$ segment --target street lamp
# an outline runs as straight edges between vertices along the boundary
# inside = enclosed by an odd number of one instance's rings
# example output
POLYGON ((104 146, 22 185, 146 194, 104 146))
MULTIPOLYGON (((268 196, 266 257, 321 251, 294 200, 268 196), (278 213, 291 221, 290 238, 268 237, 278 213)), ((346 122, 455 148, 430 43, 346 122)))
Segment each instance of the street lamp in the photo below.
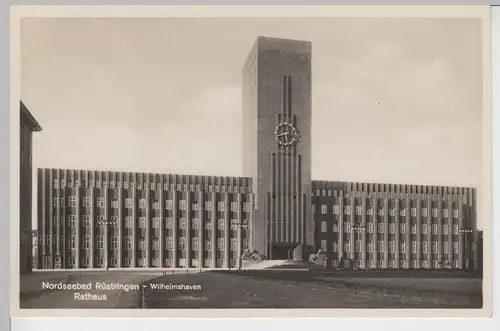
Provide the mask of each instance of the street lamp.
MULTIPOLYGON (((361 224, 357 224, 359 225, 353 227, 353 230, 358 234, 357 239, 360 245, 360 253, 363 254, 363 247, 361 247, 362 243, 362 233, 365 233, 366 229, 366 226, 361 224)), ((362 258, 361 256, 360 264, 360 268, 362 268, 362 258)), ((355 261, 354 262, 355 264, 355 261)))
POLYGON ((466 255, 465 260, 465 264, 463 264, 466 270, 468 270, 469 264, 469 260, 470 256, 469 251, 469 238, 468 234, 472 233, 472 230, 468 229, 459 229, 459 232, 463 234, 464 234, 465 246, 465 251, 466 255))
MULTIPOLYGON (((247 220, 239 221, 241 220, 236 220, 236 221, 231 223, 231 229, 233 230, 244 229, 248 229, 249 225, 247 220)), ((241 269, 242 263, 242 253, 238 254, 238 269, 241 269)), ((239 238, 241 238, 241 236, 239 233, 239 238)), ((239 246, 240 248, 241 246, 241 242, 239 246)), ((230 262, 229 264, 229 270, 230 268, 230 262)))
POLYGON ((116 221, 98 220, 97 223, 100 227, 104 227, 105 248, 104 251, 105 255, 104 259, 106 272, 109 268, 109 257, 108 253, 109 249, 108 244, 108 226, 110 225, 114 226, 118 223, 116 221))

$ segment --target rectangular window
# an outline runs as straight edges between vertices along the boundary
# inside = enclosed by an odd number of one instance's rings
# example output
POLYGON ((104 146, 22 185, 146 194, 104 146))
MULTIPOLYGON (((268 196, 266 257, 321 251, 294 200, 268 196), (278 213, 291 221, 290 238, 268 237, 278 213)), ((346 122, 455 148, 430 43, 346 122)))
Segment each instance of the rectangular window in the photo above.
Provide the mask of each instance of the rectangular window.
POLYGON ((173 241, 172 237, 166 237, 165 240, 165 246, 167 250, 172 250, 173 248, 173 241))
POLYGON ((99 235, 98 237, 97 235, 97 248, 100 249, 104 249, 104 237, 103 235, 99 235))
POLYGON ((457 209, 453 209, 453 218, 458 218, 459 216, 459 210, 457 209))
POLYGON ((86 268, 90 267, 90 261, 89 257, 83 257, 82 260, 82 266, 86 268))
POLYGON ((193 218, 192 221, 192 229, 197 230, 201 229, 200 228, 200 223, 201 223, 200 219, 196 218, 193 218))
POLYGON ((412 207, 411 210, 411 215, 412 217, 416 217, 417 215, 417 209, 414 207, 412 207))
POLYGON ((373 253, 373 242, 371 241, 369 241, 367 246, 368 252, 369 253, 373 253))
POLYGON ((344 244, 344 252, 350 253, 349 252, 351 251, 351 247, 350 247, 351 245, 349 241, 346 241, 344 244))
POLYGON ((428 251, 427 241, 423 241, 422 244, 422 253, 426 254, 428 251))
POLYGON ((371 215, 369 216, 373 215, 373 208, 371 205, 367 210, 367 215, 371 215))
POLYGON ((400 216, 405 217, 406 215, 406 208, 404 208, 400 210, 400 216))
POLYGON ((333 214, 338 215, 340 214, 340 206, 336 205, 334 205, 333 208, 333 214))
POLYGON ((361 253, 361 241, 357 240, 355 242, 355 249, 356 253, 361 253))
POLYGON ((378 232, 381 234, 383 234, 385 229, 385 224, 381 223, 380 223, 378 225, 378 232))
POLYGON ((351 223, 349 222, 344 222, 344 232, 346 233, 350 233, 351 231, 351 223))
POLYGON ((187 207, 187 201, 185 200, 180 200, 179 203, 179 209, 182 210, 188 210, 187 207))
POLYGON ((160 243, 158 239, 154 239, 152 242, 152 249, 155 250, 160 250, 160 243))
POLYGON ((204 243, 205 249, 206 251, 210 251, 212 250, 211 239, 205 239, 204 243))
POLYGON ((91 207, 92 205, 92 201, 90 197, 84 197, 83 200, 83 206, 86 207, 91 207))
POLYGON ((127 267, 131 267, 132 263, 131 262, 131 258, 127 257, 128 258, 124 258, 124 266, 127 267))
POLYGON ((213 228, 213 224, 212 220, 208 219, 205 224, 205 229, 208 230, 212 230, 213 228))
POLYGON ((139 217, 139 228, 146 228, 146 217, 139 217))
POLYGON ((379 216, 384 216, 385 214, 385 209, 384 207, 380 207, 378 211, 379 216))
POLYGON ((415 269, 416 267, 417 269, 417 260, 412 260, 411 263, 411 267, 415 269))
POLYGON ((127 236, 125 237, 126 241, 126 246, 128 250, 131 250, 133 247, 133 243, 132 238, 131 236, 127 236))
POLYGON ((447 224, 443 224, 443 233, 444 235, 448 235, 449 233, 449 228, 447 224))
POLYGON ((438 251, 438 245, 436 241, 433 241, 431 245, 432 245, 431 248, 433 254, 436 254, 438 251))
POLYGON ((422 224, 422 234, 426 235, 428 230, 427 224, 422 224))
POLYGON ((111 249, 115 249, 114 250, 118 249, 118 236, 111 236, 111 249))
POLYGON ((83 226, 86 227, 91 227, 91 215, 83 215, 83 226))
POLYGON ((147 250, 147 240, 144 238, 140 238, 139 241, 139 249, 142 250, 147 250))
POLYGON ((369 233, 373 233, 373 224, 374 223, 370 222, 367 224, 367 232, 369 233))
POLYGON ((379 253, 384 253, 385 251, 384 243, 383 241, 379 241, 378 244, 378 249, 379 253))
POLYGON ((146 207, 146 199, 142 198, 140 199, 139 200, 139 208, 141 209, 145 209, 146 207))
POLYGON ((332 228, 332 232, 336 233, 339 232, 339 228, 337 223, 333 223, 332 228))
POLYGON ((390 241, 390 251, 391 253, 395 253, 396 249, 396 242, 394 241, 390 241))
POLYGON ((232 212, 237 212, 239 211, 239 207, 238 202, 231 202, 231 206, 230 207, 232 212))
POLYGON ((332 247, 332 251, 334 252, 338 252, 338 243, 333 243, 332 247))
POLYGON ((117 198, 113 198, 111 202, 111 208, 119 208, 119 202, 117 198))
POLYGON ((251 211, 251 203, 249 202, 244 202, 243 207, 244 205, 244 212, 248 212, 247 213, 251 211))
POLYGON ((406 268, 406 261, 404 260, 400 260, 400 268, 406 268))
POLYGON ((437 235, 438 229, 437 224, 432 224, 432 233, 433 235, 437 235))
POLYGON ((223 219, 218 219, 217 222, 217 229, 220 230, 224 230, 225 228, 225 220, 223 219))
POLYGON ((154 217, 152 218, 153 228, 159 229, 160 227, 160 217, 154 217))
POLYGON ((438 209, 436 208, 432 208, 432 216, 434 217, 438 217, 438 209))
POLYGON ((327 232, 327 223, 326 221, 322 221, 321 224, 321 232, 327 232))
POLYGON ((179 237, 179 241, 178 245, 180 250, 185 250, 186 248, 186 237, 179 237))
POLYGON ((443 252, 444 254, 448 254, 449 246, 448 247, 448 242, 444 241, 446 242, 443 242, 443 252))
POLYGON ((54 207, 59 207, 59 197, 54 197, 53 199, 53 203, 54 207))
POLYGON ((90 249, 91 244, 90 246, 91 240, 90 235, 84 235, 83 238, 83 248, 86 249, 90 249))
POLYGON ((321 240, 320 249, 326 252, 327 250, 327 240, 321 240))
POLYGON ((458 254, 459 252, 459 243, 457 242, 453 242, 453 252, 454 254, 458 254))
POLYGON ((417 226, 416 224, 412 224, 411 227, 411 234, 416 234, 417 232, 417 226))
POLYGON ((68 215, 68 226, 71 227, 76 227, 76 216, 74 215, 68 215))
POLYGON ((70 196, 69 199, 69 206, 71 207, 75 207, 76 205, 76 196, 70 196))
POLYGON ((423 208, 421 209, 422 215, 423 217, 427 217, 428 215, 428 210, 427 208, 423 208))
POLYGON ((224 251, 224 238, 219 238, 217 239, 218 243, 218 250, 220 251, 224 251))
POLYGON ((206 201, 205 204, 205 210, 208 211, 212 211, 213 207, 213 202, 211 201, 206 201))
POLYGON ((400 233, 402 234, 406 234, 406 224, 404 223, 400 223, 400 233))
POLYGON ((133 204, 132 202, 132 198, 126 198, 125 201, 125 208, 130 208, 128 209, 132 208, 133 204))
POLYGON ((104 208, 105 202, 104 197, 98 197, 97 200, 97 207, 100 208, 104 208))
POLYGON ((362 215, 363 210, 362 206, 356 206, 356 215, 362 215))
POLYGON ((443 209, 442 212, 444 218, 447 218, 449 216, 448 213, 448 209, 443 209))
POLYGON ((125 228, 132 228, 133 226, 133 221, 131 216, 126 216, 125 219, 125 228))
POLYGON ((346 215, 350 215, 351 213, 351 206, 344 206, 344 214, 346 215))
POLYGON ((458 225, 454 224, 456 225, 453 225, 453 233, 454 235, 458 235, 459 234, 459 230, 458 225))
POLYGON ((221 212, 225 211, 225 205, 223 201, 219 201, 217 204, 217 209, 220 213, 221 212))
POLYGON ((245 250, 247 250, 249 247, 249 239, 247 238, 243 238, 243 245, 242 249, 245 250))
POLYGON ((238 243, 237 238, 231 238, 231 251, 235 252, 236 250, 237 252, 238 247, 238 243))
POLYGON ((156 210, 159 210, 160 208, 160 202, 156 200, 152 203, 152 208, 156 210))
POLYGON ((165 225, 166 229, 172 229, 173 227, 173 218, 169 217, 167 217, 165 221, 166 221, 166 224, 165 225))
POLYGON ((395 234, 396 232, 396 224, 394 223, 390 223, 390 232, 391 234, 395 234))
POLYGON ((400 245, 400 253, 404 254, 405 252, 406 254, 406 244, 405 242, 401 242, 400 245))
POLYGON ((179 228, 185 230, 183 229, 187 229, 187 219, 185 218, 180 218, 179 221, 179 228))

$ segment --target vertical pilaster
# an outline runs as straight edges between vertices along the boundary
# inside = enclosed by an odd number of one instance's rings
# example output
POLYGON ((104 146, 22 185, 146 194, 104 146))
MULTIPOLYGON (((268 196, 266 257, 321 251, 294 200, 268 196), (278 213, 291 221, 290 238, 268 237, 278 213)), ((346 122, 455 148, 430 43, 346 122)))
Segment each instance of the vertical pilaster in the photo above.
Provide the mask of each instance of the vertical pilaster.
POLYGON ((388 235, 389 229, 389 214, 388 201, 387 194, 384 194, 384 214, 383 218, 384 226, 384 267, 386 268, 388 267, 389 255, 389 248, 390 250, 389 243, 389 233, 388 235))
MULTIPOLYGON (((417 214, 416 221, 416 268, 421 268, 422 250, 422 244, 421 246, 422 238, 422 210, 421 212, 422 204, 422 200, 417 200, 416 203, 416 209, 417 214)), ((431 212, 430 211, 428 204, 427 207, 427 213, 431 212)), ((412 247, 409 248, 412 249, 412 247)))
POLYGON ((191 267, 192 258, 191 254, 192 248, 192 241, 193 239, 191 235, 192 209, 192 202, 191 191, 186 191, 182 193, 185 195, 186 207, 186 230, 185 228, 186 233, 185 236, 186 240, 185 251, 186 261, 185 265, 186 269, 191 267))
POLYGON ((432 201, 429 200, 428 203, 429 207, 428 212, 428 216, 426 221, 427 223, 427 233, 426 237, 427 245, 427 256, 426 254, 427 266, 429 268, 431 268, 432 259, 431 261, 432 256, 431 252, 432 248, 432 221, 433 209, 432 201))
MULTIPOLYGON (((400 198, 399 194, 395 200, 394 198, 395 208, 395 220, 394 218, 395 228, 395 267, 398 268, 400 267, 400 229, 400 223, 401 209, 400 198)), ((409 213, 409 211, 407 207, 406 200, 405 201, 405 205, 404 203, 403 208, 405 211, 405 215, 409 213)))
POLYGON ((121 187, 117 188, 116 189, 116 185, 114 189, 117 194, 118 200, 118 207, 117 212, 118 210, 117 218, 118 222, 117 226, 118 232, 118 268, 121 268, 123 265, 123 251, 127 248, 124 246, 123 233, 124 222, 123 207, 123 194, 122 189, 121 187))
POLYGON ((343 191, 339 191, 339 222, 338 249, 338 257, 339 261, 343 258, 344 254, 344 240, 345 234, 344 223, 345 219, 344 217, 345 213, 344 206, 344 195, 343 191))
POLYGON ((81 257, 80 253, 81 251, 80 247, 81 235, 82 220, 81 222, 82 214, 81 208, 82 202, 80 188, 69 188, 72 192, 74 189, 76 202, 75 205, 75 216, 76 220, 75 237, 75 248, 70 250, 75 252, 75 268, 78 269, 80 268, 81 257))
POLYGON ((211 210, 212 226, 212 250, 211 252, 212 268, 216 268, 217 266, 217 253, 218 247, 217 228, 218 224, 217 215, 217 199, 216 192, 211 192, 210 200, 212 206, 211 210))
POLYGON ((96 246, 97 246, 96 237, 96 221, 97 219, 95 211, 95 206, 96 204, 94 190, 91 188, 82 188, 82 190, 86 192, 86 196, 90 197, 90 220, 91 218, 90 227, 90 258, 89 256, 90 262, 90 268, 95 268, 96 246))
POLYGON ((373 235, 372 233, 373 239, 372 238, 373 246, 373 255, 372 259, 374 264, 374 267, 377 268, 378 266, 378 262, 379 258, 378 253, 379 255, 378 246, 378 215, 379 211, 378 200, 378 196, 376 196, 373 200, 373 213, 372 217, 373 227, 373 235))
POLYGON ((151 222, 152 224, 151 211, 151 190, 149 186, 149 181, 143 183, 143 190, 145 198, 145 215, 146 221, 145 227, 146 239, 145 237, 146 243, 145 257, 146 259, 146 267, 149 268, 151 267, 151 253, 153 248, 151 235, 152 231, 151 222))
POLYGON ((355 198, 351 195, 349 202, 350 202, 350 215, 349 219, 350 223, 350 234, 349 238, 350 242, 350 259, 352 259, 354 264, 355 263, 355 259, 357 235, 356 231, 354 229, 355 226, 357 226, 356 221, 356 203, 355 198))
POLYGON ((179 207, 178 198, 178 193, 177 188, 174 189, 172 193, 172 268, 176 268, 178 265, 178 239, 179 235, 178 224, 178 205, 179 207))
MULTIPOLYGON (((366 249, 367 249, 366 245, 367 237, 366 216, 367 212, 366 205, 366 196, 362 196, 362 218, 361 223, 364 231, 362 231, 361 235, 362 239, 360 245, 361 243, 361 268, 366 268, 366 249)), ((329 237, 331 234, 331 232, 329 232, 329 237)))
POLYGON ((230 253, 229 255, 230 249, 230 233, 231 229, 230 220, 230 208, 229 195, 226 191, 224 194, 223 192, 224 200, 224 224, 225 222, 224 231, 224 266, 227 268, 231 267, 230 266, 230 253))
MULTIPOLYGON (((438 201, 437 230, 436 234, 437 240, 436 238, 437 244, 437 262, 439 268, 442 264, 442 254, 443 248, 442 249, 443 244, 442 235, 443 220, 446 224, 449 218, 444 219, 443 214, 443 201, 441 197, 438 201)), ((448 204, 448 215, 449 217, 452 212, 449 207, 450 205, 448 204)), ((432 248, 432 242, 431 244, 431 250, 432 248)))
MULTIPOLYGON (((164 254, 165 248, 165 217, 164 212, 165 208, 164 203, 164 193, 163 180, 161 179, 159 184, 161 188, 155 187, 158 192, 159 200, 158 198, 159 208, 158 214, 159 220, 159 239, 158 237, 159 243, 159 253, 158 255, 160 260, 158 266, 159 268, 163 268, 165 265, 165 258, 164 254)), ((163 178, 163 176, 160 177, 163 178)))
POLYGON ((206 248, 204 244, 205 243, 204 232, 205 216, 204 207, 205 200, 204 202, 204 192, 199 190, 198 195, 198 205, 199 207, 198 211, 199 227, 198 237, 199 235, 198 256, 199 262, 198 264, 200 268, 204 267, 205 265, 204 256, 205 248, 206 248))
MULTIPOLYGON (((137 267, 137 254, 138 248, 137 241, 138 243, 137 228, 138 224, 137 223, 137 205, 138 201, 137 196, 137 191, 135 186, 128 190, 131 194, 127 195, 132 198, 132 207, 131 211, 132 223, 132 230, 131 228, 132 236, 132 244, 131 263, 131 267, 133 268, 137 267)), ((131 185, 130 181, 128 185, 131 185)))
POLYGON ((406 252, 405 250, 405 268, 409 268, 411 264, 411 248, 412 250, 411 243, 411 216, 412 210, 411 201, 410 199, 406 199, 407 212, 406 215, 404 222, 405 222, 405 232, 403 237, 404 239, 406 252))

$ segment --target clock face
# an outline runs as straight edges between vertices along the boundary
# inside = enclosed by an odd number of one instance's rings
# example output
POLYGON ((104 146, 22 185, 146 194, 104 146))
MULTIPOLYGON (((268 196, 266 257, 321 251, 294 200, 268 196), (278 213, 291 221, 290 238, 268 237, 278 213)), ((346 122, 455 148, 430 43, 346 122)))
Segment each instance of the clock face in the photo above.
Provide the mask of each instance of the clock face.
POLYGON ((277 126, 274 133, 277 141, 280 145, 285 146, 290 146, 298 142, 299 138, 299 134, 298 130, 291 124, 289 123, 281 123, 277 125, 277 126))

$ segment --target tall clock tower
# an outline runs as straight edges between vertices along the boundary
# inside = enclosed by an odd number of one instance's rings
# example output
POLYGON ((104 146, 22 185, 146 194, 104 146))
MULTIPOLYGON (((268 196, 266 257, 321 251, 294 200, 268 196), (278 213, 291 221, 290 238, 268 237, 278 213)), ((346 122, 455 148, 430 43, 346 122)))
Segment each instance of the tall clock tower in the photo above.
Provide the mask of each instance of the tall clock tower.
POLYGON ((245 63, 243 74, 243 167, 244 176, 253 177, 253 189, 256 197, 254 217, 251 228, 251 246, 269 259, 305 259, 314 246, 314 229, 310 196, 311 190, 311 42, 263 37, 258 37, 245 63))

